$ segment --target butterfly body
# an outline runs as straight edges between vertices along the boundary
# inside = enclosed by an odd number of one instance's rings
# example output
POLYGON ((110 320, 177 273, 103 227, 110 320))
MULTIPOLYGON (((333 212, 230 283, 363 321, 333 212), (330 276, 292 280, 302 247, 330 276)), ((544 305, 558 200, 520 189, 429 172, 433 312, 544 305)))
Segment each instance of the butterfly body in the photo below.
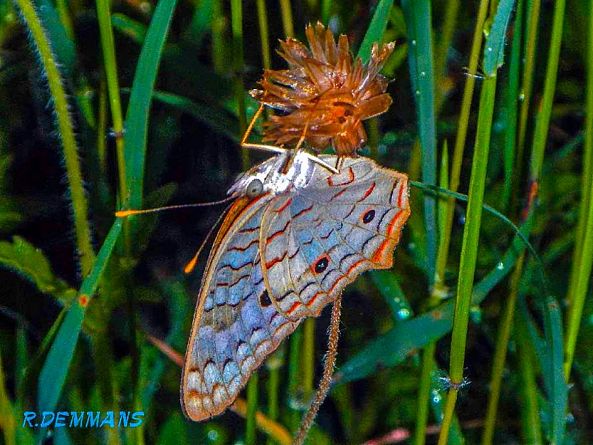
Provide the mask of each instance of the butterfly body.
MULTIPOLYGON (((391 267, 393 252, 409 213, 407 176, 381 167, 371 160, 363 158, 346 159, 339 174, 334 174, 315 164, 306 153, 298 153, 291 160, 288 153, 268 160, 240 176, 228 192, 236 198, 228 213, 215 240, 202 281, 183 370, 181 389, 181 404, 187 416, 193 420, 202 420, 221 413, 233 402, 251 374, 307 316, 318 316, 327 304, 335 300, 342 290, 362 272, 369 269, 391 267)), ((336 156, 322 156, 323 160, 331 164, 336 161, 336 156)))

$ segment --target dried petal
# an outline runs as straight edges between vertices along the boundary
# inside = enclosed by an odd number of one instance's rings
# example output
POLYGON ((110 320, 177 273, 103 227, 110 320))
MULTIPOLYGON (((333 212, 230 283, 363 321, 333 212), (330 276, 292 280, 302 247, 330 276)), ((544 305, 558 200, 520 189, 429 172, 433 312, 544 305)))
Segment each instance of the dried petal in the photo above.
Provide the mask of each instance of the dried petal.
POLYGON ((278 52, 288 63, 289 70, 266 70, 260 83, 262 90, 253 90, 249 93, 261 103, 284 113, 272 116, 264 125, 264 141, 279 145, 295 145, 305 133, 305 143, 315 150, 323 150, 330 144, 340 156, 355 156, 357 150, 365 143, 367 138, 362 121, 386 112, 392 101, 386 90, 388 82, 379 72, 394 49, 394 42, 383 45, 373 44, 369 63, 364 65, 360 59, 354 60, 350 50, 348 39, 345 35, 340 35, 337 42, 330 30, 318 22, 315 26, 307 25, 305 33, 309 44, 308 48, 296 39, 290 38, 280 42, 281 48, 278 52))

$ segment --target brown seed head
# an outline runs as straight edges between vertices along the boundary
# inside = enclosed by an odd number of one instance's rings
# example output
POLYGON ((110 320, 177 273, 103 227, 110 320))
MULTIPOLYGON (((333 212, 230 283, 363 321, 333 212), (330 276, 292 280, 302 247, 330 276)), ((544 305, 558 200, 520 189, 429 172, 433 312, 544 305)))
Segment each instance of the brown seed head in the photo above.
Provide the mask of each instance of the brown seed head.
POLYGON ((279 145, 296 144, 303 134, 310 147, 319 151, 331 145, 339 156, 356 156, 356 151, 368 140, 362 121, 384 113, 392 103, 390 95, 386 93, 387 79, 379 73, 383 65, 394 49, 394 42, 382 45, 373 44, 370 61, 364 66, 360 59, 353 60, 346 35, 340 35, 337 44, 331 31, 319 22, 314 26, 308 24, 306 31, 309 48, 292 37, 280 42, 281 48, 278 52, 287 62, 289 67, 285 70, 266 70, 260 83, 262 90, 253 90, 249 93, 261 103, 281 112, 273 116, 264 125, 264 141, 279 145))

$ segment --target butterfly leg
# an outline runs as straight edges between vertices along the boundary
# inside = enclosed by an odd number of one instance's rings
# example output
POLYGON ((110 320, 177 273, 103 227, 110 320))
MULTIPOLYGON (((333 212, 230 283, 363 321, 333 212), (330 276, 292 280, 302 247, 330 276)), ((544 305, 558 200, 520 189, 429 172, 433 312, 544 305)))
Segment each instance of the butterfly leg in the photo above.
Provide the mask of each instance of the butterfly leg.
POLYGON ((264 144, 258 144, 246 142, 249 137, 257 120, 261 115, 265 106, 262 103, 252 118, 240 142, 240 147, 245 148, 255 149, 277 153, 284 153, 288 150, 282 147, 264 144))

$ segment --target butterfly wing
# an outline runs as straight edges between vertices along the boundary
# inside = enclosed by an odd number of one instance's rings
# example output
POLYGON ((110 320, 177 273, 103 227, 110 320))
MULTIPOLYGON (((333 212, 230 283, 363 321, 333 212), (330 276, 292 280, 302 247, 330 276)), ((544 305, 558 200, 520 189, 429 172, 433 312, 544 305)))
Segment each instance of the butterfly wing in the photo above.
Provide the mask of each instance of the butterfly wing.
POLYGON ((261 271, 259 249, 259 233, 266 202, 266 196, 250 201, 245 198, 239 199, 230 210, 222 225, 209 258, 198 300, 184 362, 181 386, 181 404, 185 414, 193 420, 200 421, 221 413, 234 401, 252 373, 270 353, 274 351, 283 339, 297 328, 298 323, 287 319, 272 305, 267 293, 261 271))
MULTIPOLYGON (((399 240, 401 230, 409 215, 407 176, 389 169, 381 168, 373 160, 362 158, 346 158, 339 174, 332 174, 318 167, 307 187, 294 194, 275 198, 270 204, 264 215, 260 242, 263 276, 274 306, 289 319, 296 320, 306 316, 318 316, 322 309, 362 272, 371 269, 383 269, 392 267, 394 250, 399 240)), ((323 158, 330 163, 335 157, 323 158)))

